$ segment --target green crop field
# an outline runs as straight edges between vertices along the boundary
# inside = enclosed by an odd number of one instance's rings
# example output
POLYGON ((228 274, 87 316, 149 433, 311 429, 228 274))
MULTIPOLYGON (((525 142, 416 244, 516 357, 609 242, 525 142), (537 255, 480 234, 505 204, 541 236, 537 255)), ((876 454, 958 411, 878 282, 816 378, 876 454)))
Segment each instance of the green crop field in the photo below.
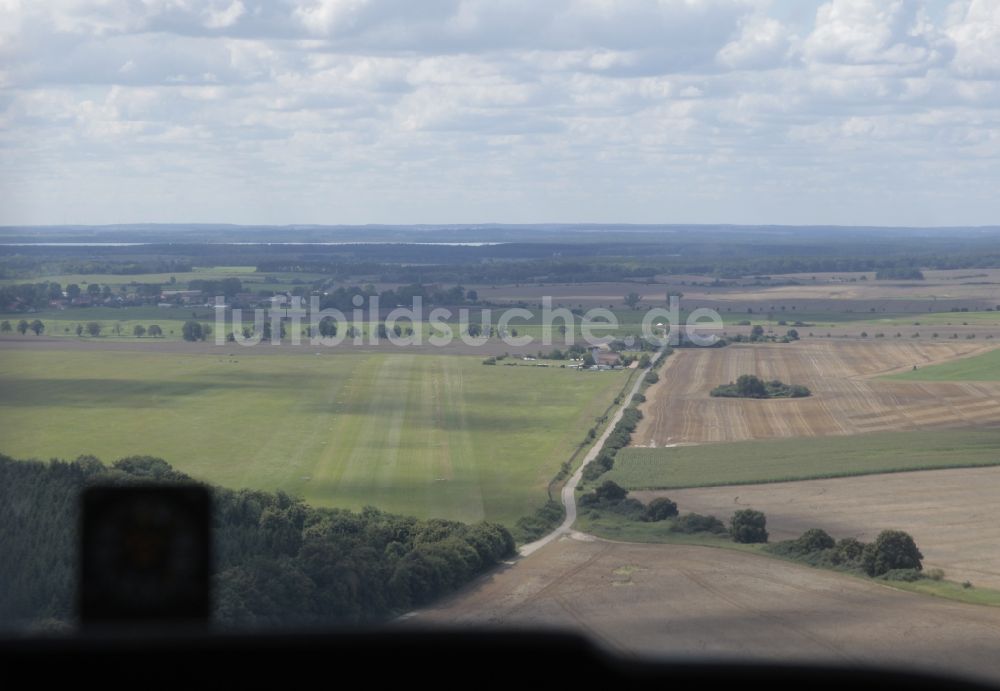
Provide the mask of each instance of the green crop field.
MULTIPOLYGON (((9 321, 13 329, 22 318, 29 323, 37 319, 44 323, 43 335, 47 337, 63 337, 77 339, 76 326, 96 322, 103 328, 98 338, 113 340, 137 340, 133 335, 134 326, 140 325, 147 329, 154 324, 162 327, 163 339, 180 341, 184 322, 197 316, 197 321, 214 327, 214 313, 211 308, 175 307, 163 308, 152 306, 133 307, 120 308, 104 307, 94 307, 61 310, 53 309, 30 313, 0 313, 0 320, 9 321)), ((29 339, 33 337, 30 333, 23 338, 29 339)), ((15 331, 11 337, 20 337, 15 331)), ((248 316, 247 323, 252 320, 248 316)))
POLYGON ((865 324, 875 326, 936 326, 940 327, 951 326, 1000 326, 1000 312, 994 311, 966 312, 949 312, 941 312, 888 316, 865 320, 865 324))
MULTIPOLYGON (((770 326, 776 328, 794 328, 798 329, 814 327, 818 328, 836 326, 841 324, 878 323, 888 323, 881 320, 872 319, 873 314, 865 312, 826 311, 788 311, 756 312, 751 313, 739 312, 725 312, 720 314, 726 326, 734 326, 746 321, 753 325, 770 326), (786 321, 786 325, 779 325, 778 321, 786 321), (797 327, 795 321, 803 322, 797 327)), ((924 315, 906 315, 894 313, 885 317, 890 321, 896 319, 911 322, 918 319, 924 315)))
POLYGON ((957 430, 873 433, 861 435, 763 440, 656 449, 632 447, 624 449, 617 455, 613 469, 601 478, 612 480, 628 489, 660 489, 774 482, 953 467, 1000 465, 1000 429, 957 430))
POLYGON ((262 281, 265 275, 256 273, 256 266, 215 266, 213 267, 195 267, 189 272, 133 274, 68 274, 48 275, 36 277, 0 280, 0 284, 55 282, 64 287, 69 284, 86 285, 90 283, 105 284, 114 286, 140 283, 163 284, 166 289, 170 289, 171 277, 175 280, 178 288, 183 287, 189 280, 200 280, 221 279, 233 277, 246 281, 262 281))
POLYGON ((886 378, 900 380, 923 381, 1000 381, 1000 347, 977 356, 959 359, 953 361, 892 375, 886 378))
POLYGON ((908 327, 913 326, 938 327, 942 330, 948 326, 1000 326, 1000 312, 992 311, 968 312, 885 312, 876 314, 865 311, 790 311, 750 312, 724 312, 720 314, 726 327, 736 325, 743 321, 778 328, 778 321, 785 320, 788 328, 820 328, 847 324, 859 327, 908 327), (805 326, 794 326, 795 321, 802 321, 805 326))
POLYGON ((220 354, 64 351, 16 350, 6 351, 0 363, 0 452, 19 458, 70 458, 89 453, 108 462, 133 453, 159 456, 192 476, 226 486, 288 491, 315 505, 354 508, 370 505, 399 513, 474 521, 483 518, 511 523, 544 503, 548 483, 625 384, 626 372, 576 372, 568 369, 482 366, 480 357, 382 353, 260 354, 222 349, 220 354))
MULTIPOLYGON (((213 307, 197 306, 131 306, 118 308, 100 306, 94 307, 63 309, 50 309, 29 313, 0 313, 0 321, 7 320, 13 328, 22 319, 30 322, 37 319, 44 323, 44 336, 77 338, 75 327, 92 321, 100 324, 102 328, 100 338, 134 340, 133 327, 139 324, 146 328, 153 324, 160 325, 165 339, 180 340, 184 321, 194 319, 215 329, 216 317, 213 307)), ((547 352, 554 348, 566 348, 566 337, 559 331, 560 321, 555 323, 549 333, 551 345, 546 346, 542 343, 545 332, 539 313, 529 320, 512 320, 508 327, 510 334, 533 339, 530 346, 547 352)), ((443 332, 436 322, 421 321, 411 322, 403 317, 396 322, 401 328, 412 327, 425 344, 432 335, 440 336, 443 332)), ((591 332, 595 337, 640 335, 639 326, 632 324, 613 329, 594 325, 591 332)), ((485 321, 477 308, 471 308, 467 325, 485 325, 497 327, 502 310, 494 310, 485 321)), ((365 319, 356 323, 348 312, 345 325, 353 325, 367 336, 375 333, 380 322, 365 319)), ((455 308, 446 324, 456 342, 462 333, 459 311, 455 308)), ((247 309, 242 311, 242 326, 253 326, 254 311, 247 309)), ((583 334, 578 320, 569 332, 581 343, 583 334)), ((231 313, 226 315, 225 334, 233 330, 234 321, 231 313)), ((310 321, 303 318, 300 328, 308 328, 310 321)), ((501 342, 495 335, 492 342, 501 342)))

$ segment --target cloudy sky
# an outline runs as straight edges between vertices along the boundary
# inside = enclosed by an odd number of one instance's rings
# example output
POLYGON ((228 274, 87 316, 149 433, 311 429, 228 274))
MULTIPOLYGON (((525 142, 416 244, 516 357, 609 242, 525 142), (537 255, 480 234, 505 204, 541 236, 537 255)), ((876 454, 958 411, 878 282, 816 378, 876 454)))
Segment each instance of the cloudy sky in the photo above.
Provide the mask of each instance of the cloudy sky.
POLYGON ((1000 224, 1000 0, 918 1, 583 0, 0 0, 0 224, 169 222, 298 223, 603 222, 943 225, 1000 224))

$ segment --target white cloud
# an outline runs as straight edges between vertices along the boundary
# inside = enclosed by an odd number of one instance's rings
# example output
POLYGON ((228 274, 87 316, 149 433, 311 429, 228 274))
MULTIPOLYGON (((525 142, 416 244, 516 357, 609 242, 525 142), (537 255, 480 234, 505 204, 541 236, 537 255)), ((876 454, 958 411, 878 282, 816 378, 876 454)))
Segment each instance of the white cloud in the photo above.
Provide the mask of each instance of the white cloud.
POLYGON ((807 58, 814 61, 852 65, 874 65, 885 64, 924 69, 948 61, 953 51, 952 43, 941 30, 928 21, 919 4, 908 0, 887 0, 883 2, 872 2, 868 0, 834 0, 818 8, 814 31, 806 38, 803 48, 807 58))
POLYGON ((992 79, 1000 78, 1000 0, 970 0, 966 2, 956 2, 951 9, 952 20, 946 31, 956 47, 956 54, 953 67, 960 75, 973 78, 992 79))
POLYGON ((425 0, 144 0, 68 0, 39 3, 0 1, 0 203, 0 222, 225 220, 251 222, 574 220, 785 222, 918 222, 934 199, 967 198, 954 222, 996 222, 1000 208, 987 183, 1000 184, 1000 0, 927 4, 911 1, 815 3, 811 10, 777 0, 550 0, 425 0), (872 188, 914 204, 881 209, 872 188))
POLYGON ((234 0, 229 6, 224 9, 206 9, 204 12, 206 18, 204 23, 207 28, 214 29, 222 29, 233 26, 245 12, 245 7, 240 0, 234 0))
POLYGON ((754 15, 744 21, 738 37, 721 48, 717 56, 717 61, 724 66, 733 69, 757 69, 777 66, 785 61, 790 50, 791 37, 788 28, 778 21, 764 16, 754 15))

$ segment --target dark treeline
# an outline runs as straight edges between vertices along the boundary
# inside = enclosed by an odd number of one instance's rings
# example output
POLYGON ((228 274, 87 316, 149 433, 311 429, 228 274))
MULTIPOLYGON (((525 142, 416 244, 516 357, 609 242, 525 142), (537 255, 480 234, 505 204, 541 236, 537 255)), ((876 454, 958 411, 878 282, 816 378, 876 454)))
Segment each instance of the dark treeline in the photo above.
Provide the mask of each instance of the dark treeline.
POLYGON ((204 294, 213 296, 217 295, 231 297, 241 292, 243 288, 242 282, 239 278, 231 277, 226 279, 214 280, 196 279, 188 282, 188 289, 193 290, 201 290, 204 294))
MULTIPOLYGON (((652 230, 618 229, 604 233, 588 230, 537 231, 538 241, 524 241, 527 229, 517 232, 518 241, 476 245, 419 244, 403 242, 363 242, 369 235, 357 230, 347 244, 279 244, 298 239, 294 233, 274 234, 275 243, 184 242, 125 246, 0 246, 0 278, 23 279, 62 273, 118 274, 182 272, 194 266, 235 265, 255 266, 262 273, 317 273, 344 281, 355 279, 400 283, 434 283, 587 282, 646 278, 659 274, 700 274, 725 278, 766 274, 871 271, 893 272, 924 268, 947 269, 1000 266, 997 229, 979 232, 896 232, 850 229, 767 229, 708 227, 652 230)), ((466 233, 466 240, 491 240, 489 229, 466 233)), ((229 230, 227 235, 239 235, 239 228, 229 230)))
POLYGON ((108 248, 87 247, 74 249, 87 251, 85 256, 77 256, 76 251, 69 255, 64 247, 47 247, 37 251, 25 252, 25 248, 7 248, 0 252, 0 279, 30 278, 35 276, 64 274, 103 275, 133 275, 155 273, 171 273, 188 272, 192 270, 192 258, 164 259, 137 253, 135 248, 114 248, 121 250, 131 250, 120 259, 108 255, 108 248))
POLYGON ((875 276, 876 280, 924 280, 924 275, 918 268, 912 267, 891 267, 889 268, 882 268, 877 271, 875 276))
MULTIPOLYGON (((349 315, 356 306, 353 301, 355 296, 361 296, 367 299, 361 305, 366 308, 370 305, 368 298, 378 295, 380 307, 388 309, 397 305, 411 307, 414 298, 419 296, 425 305, 452 305, 473 304, 479 299, 476 291, 467 291, 461 286, 442 288, 417 284, 409 284, 378 292, 372 285, 360 286, 343 286, 325 291, 320 300, 320 305, 322 309, 333 308, 349 315)), ((292 291, 306 294, 305 290, 292 291)))
MULTIPOLYGON (((359 624, 384 619, 451 591, 514 552, 514 540, 505 527, 489 523, 470 525, 444 520, 420 520, 366 508, 360 512, 312 508, 282 493, 213 488, 215 550, 214 581, 215 623, 225 627, 302 627, 359 624)), ((193 482, 160 459, 139 456, 123 459, 108 467, 91 457, 45 463, 14 460, 0 454, 0 542, 5 546, 0 566, 0 625, 15 627, 71 621, 72 613, 78 495, 87 484, 125 484, 141 482, 193 482)))
POLYGON ((882 257, 860 256, 803 256, 799 257, 771 256, 736 258, 651 259, 652 249, 647 247, 645 258, 637 259, 626 257, 606 257, 589 261, 556 259, 529 259, 507 262, 488 261, 472 264, 399 265, 384 263, 359 263, 317 260, 267 260, 257 264, 258 272, 288 272, 319 273, 345 277, 366 275, 383 282, 494 284, 528 282, 583 283, 648 279, 657 275, 695 274, 726 278, 789 273, 839 273, 873 271, 900 278, 916 276, 920 269, 1000 268, 1000 252, 971 255, 909 255, 882 257))
POLYGON ((56 300, 63 297, 62 287, 57 283, 40 282, 42 283, 33 283, 13 284, 0 286, 0 310, 12 306, 21 306, 25 308, 42 309, 46 308, 51 300, 56 300))

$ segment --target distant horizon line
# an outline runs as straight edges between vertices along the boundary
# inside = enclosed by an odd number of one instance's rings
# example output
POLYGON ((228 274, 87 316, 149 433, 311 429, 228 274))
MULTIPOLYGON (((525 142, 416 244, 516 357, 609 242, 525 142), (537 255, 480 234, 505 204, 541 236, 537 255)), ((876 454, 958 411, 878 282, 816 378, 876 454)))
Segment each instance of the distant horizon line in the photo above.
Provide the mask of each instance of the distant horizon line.
POLYGON ((41 230, 50 229, 109 229, 140 230, 146 228, 161 228, 184 227, 211 228, 281 229, 294 230, 323 229, 362 229, 367 228, 382 229, 391 228, 421 230, 450 229, 480 230, 488 228, 530 228, 537 227, 560 228, 591 228, 595 229, 614 228, 656 229, 705 228, 789 229, 908 230, 1000 230, 1000 224, 954 225, 915 225, 837 224, 815 223, 810 224, 778 223, 646 223, 620 222, 527 222, 519 223, 497 222, 407 223, 256 223, 204 222, 185 222, 70 223, 56 224, 0 224, 0 232, 27 229, 41 230))

